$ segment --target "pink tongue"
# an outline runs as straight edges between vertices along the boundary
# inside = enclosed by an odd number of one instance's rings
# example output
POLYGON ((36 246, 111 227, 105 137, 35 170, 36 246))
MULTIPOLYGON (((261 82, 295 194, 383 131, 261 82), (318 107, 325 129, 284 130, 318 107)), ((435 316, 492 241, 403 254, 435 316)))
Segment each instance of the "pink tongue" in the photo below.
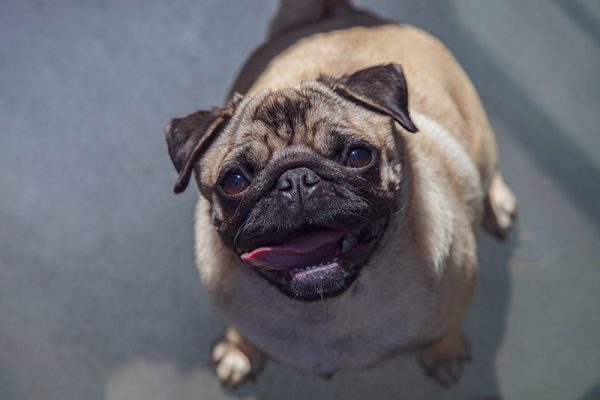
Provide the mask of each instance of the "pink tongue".
POLYGON ((251 266, 274 270, 285 270, 285 269, 306 267, 316 265, 334 256, 337 252, 339 240, 343 237, 343 233, 338 231, 328 230, 321 230, 295 238, 281 245, 261 247, 254 250, 249 253, 242 254, 241 259, 243 262, 251 266))

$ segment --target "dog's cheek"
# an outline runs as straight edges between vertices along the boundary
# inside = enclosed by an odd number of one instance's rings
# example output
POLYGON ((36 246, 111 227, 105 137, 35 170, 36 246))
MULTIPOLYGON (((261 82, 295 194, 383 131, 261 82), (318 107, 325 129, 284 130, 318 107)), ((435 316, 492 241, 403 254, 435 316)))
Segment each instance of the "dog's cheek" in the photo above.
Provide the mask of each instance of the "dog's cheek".
POLYGON ((211 221, 213 226, 224 242, 228 244, 232 242, 234 236, 237 229, 232 222, 219 206, 215 204, 211 208, 211 221))
POLYGON ((221 231, 223 230, 224 224, 223 219, 217 214, 213 214, 211 217, 212 223, 216 230, 220 232, 221 231))
POLYGON ((396 159, 390 160, 386 154, 382 155, 381 168, 381 173, 382 187, 389 192, 394 193, 398 192, 400 190, 402 178, 402 164, 396 159))
POLYGON ((223 214, 221 208, 217 204, 214 197, 216 197, 214 194, 209 202, 210 206, 209 207, 209 213, 211 221, 213 225, 217 231, 222 231, 224 222, 223 214))
POLYGON ((235 211, 239 205, 239 203, 234 201, 227 202, 223 202, 223 199, 213 190, 209 200, 210 206, 209 213, 213 227, 214 227, 224 241, 228 242, 237 230, 237 218, 235 222, 232 217, 239 215, 235 211))

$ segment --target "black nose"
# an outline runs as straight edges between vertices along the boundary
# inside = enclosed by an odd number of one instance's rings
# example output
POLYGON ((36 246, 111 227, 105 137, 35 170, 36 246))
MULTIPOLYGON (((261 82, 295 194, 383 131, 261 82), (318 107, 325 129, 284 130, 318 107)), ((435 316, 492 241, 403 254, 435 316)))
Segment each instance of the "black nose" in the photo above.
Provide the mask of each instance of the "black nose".
POLYGON ((315 185, 320 181, 320 177, 310 169, 305 167, 289 169, 281 175, 278 181, 277 188, 280 192, 286 192, 293 193, 293 195, 309 195, 315 185))

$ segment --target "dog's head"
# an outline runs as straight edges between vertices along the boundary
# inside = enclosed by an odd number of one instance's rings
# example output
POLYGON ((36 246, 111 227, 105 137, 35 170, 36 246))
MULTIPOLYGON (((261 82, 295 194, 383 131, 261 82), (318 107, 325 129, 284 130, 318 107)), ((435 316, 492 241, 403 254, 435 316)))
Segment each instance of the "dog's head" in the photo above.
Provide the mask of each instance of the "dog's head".
POLYGON ((226 245, 236 252, 244 263, 292 298, 309 301, 338 295, 350 286, 383 236, 389 217, 396 211, 403 181, 402 143, 394 122, 410 133, 417 130, 409 116, 406 82, 400 65, 390 64, 362 70, 342 78, 321 77, 315 81, 307 81, 294 88, 260 92, 253 96, 236 95, 225 107, 197 112, 183 118, 171 120, 165 130, 169 153, 179 175, 175 188, 176 193, 184 191, 193 173, 202 194, 210 203, 210 215, 214 226, 226 245))

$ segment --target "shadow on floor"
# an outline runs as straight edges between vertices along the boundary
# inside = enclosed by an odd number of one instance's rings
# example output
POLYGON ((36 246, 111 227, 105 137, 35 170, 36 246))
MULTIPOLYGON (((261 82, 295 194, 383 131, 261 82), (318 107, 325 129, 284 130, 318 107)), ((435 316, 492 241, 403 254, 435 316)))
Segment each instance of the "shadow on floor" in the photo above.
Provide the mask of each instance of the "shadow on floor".
MULTIPOLYGON (((596 206, 600 201, 600 187, 588 183, 600 181, 600 172, 588 155, 578 147, 566 132, 554 123, 552 119, 526 91, 500 67, 495 62, 488 51, 485 50, 461 24, 455 14, 453 6, 448 0, 436 2, 438 14, 445 15, 447 25, 444 30, 451 32, 450 36, 444 38, 446 42, 470 75, 477 87, 488 111, 493 108, 495 112, 505 123, 509 129, 499 134, 509 134, 530 154, 532 159, 544 170, 581 211, 593 222, 595 229, 600 231, 600 208, 596 206), (587 179, 580 179, 582 172, 586 174, 587 179)), ((563 6, 573 11, 572 5, 568 6, 562 2, 563 6)))
POLYGON ((600 399, 600 384, 598 384, 585 393, 579 400, 596 400, 600 399))
POLYGON ((573 21, 573 26, 578 27, 593 40, 596 46, 600 49, 600 24, 591 16, 594 15, 588 11, 585 7, 574 0, 570 1, 553 0, 552 3, 561 9, 566 16, 573 21))

